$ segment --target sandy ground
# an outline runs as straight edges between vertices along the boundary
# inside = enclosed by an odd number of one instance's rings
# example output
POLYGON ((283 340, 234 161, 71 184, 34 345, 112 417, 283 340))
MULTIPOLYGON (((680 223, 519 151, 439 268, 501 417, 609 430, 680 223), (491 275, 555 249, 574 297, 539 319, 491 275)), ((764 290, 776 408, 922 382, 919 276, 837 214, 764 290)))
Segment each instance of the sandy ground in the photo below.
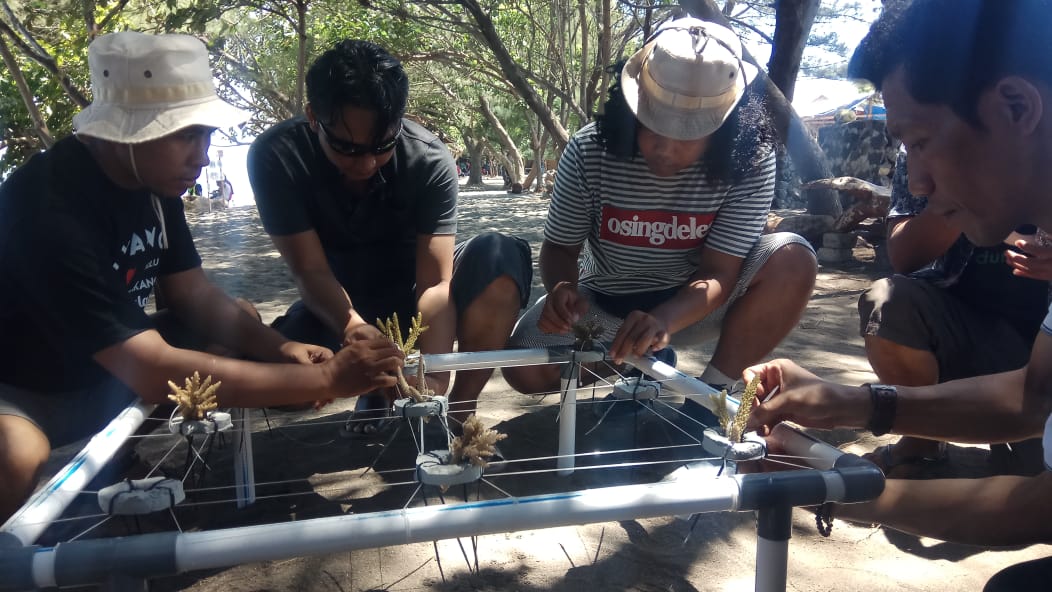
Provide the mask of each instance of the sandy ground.
MULTIPOLYGON (((240 566, 229 569, 161 578, 152 583, 153 590, 583 590, 752 590, 755 558, 755 519, 751 513, 702 515, 688 541, 689 522, 678 518, 635 520, 479 537, 476 570, 469 540, 409 545, 240 566)), ((200 509, 180 518, 186 526, 248 524, 401 507, 413 493, 403 474, 386 470, 413 456, 413 443, 400 436, 385 453, 375 472, 360 477, 379 452, 379 445, 342 440, 336 434, 349 405, 341 402, 319 413, 270 413, 270 426, 258 417, 255 442, 257 481, 278 481, 311 475, 300 497, 263 500, 247 511, 200 509)), ((992 550, 916 538, 880 528, 836 523, 831 538, 818 536, 811 513, 796 509, 790 552, 788 589, 809 592, 872 590, 980 590, 987 577, 1012 563, 1049 555, 1049 546, 992 550)), ((872 250, 859 248, 854 262, 821 269, 815 294, 800 325, 771 357, 790 357, 822 376, 855 384, 874 380, 857 334, 856 297, 880 273, 871 262, 872 250)), ((267 322, 282 312, 296 297, 295 288, 274 248, 260 228, 255 208, 237 208, 218 212, 190 214, 192 228, 208 274, 231 293, 254 301, 267 322)), ((536 456, 555 445, 555 401, 515 396, 497 374, 485 390, 479 412, 484 421, 511 435, 502 447, 509 459, 536 456)), ((535 196, 464 192, 460 203, 461 236, 492 229, 522 236, 538 249, 547 202, 535 196)), ((658 480, 668 467, 623 471, 579 471, 571 479, 531 475, 494 477, 495 484, 516 495, 658 480)), ((608 444, 611 438, 642 447, 661 444, 658 430, 612 420, 591 435, 580 431, 578 448, 608 444)), ((984 449, 952 446, 952 468, 963 475, 985 472, 984 449)), ((867 434, 840 431, 823 436, 851 451, 866 452, 879 443, 867 434)), ((710 351, 678 351, 682 371, 699 374, 710 351)), ((218 469, 202 478, 204 486, 223 479, 228 470, 229 449, 218 449, 210 462, 218 469)), ((294 492, 302 485, 285 485, 272 494, 294 492)))

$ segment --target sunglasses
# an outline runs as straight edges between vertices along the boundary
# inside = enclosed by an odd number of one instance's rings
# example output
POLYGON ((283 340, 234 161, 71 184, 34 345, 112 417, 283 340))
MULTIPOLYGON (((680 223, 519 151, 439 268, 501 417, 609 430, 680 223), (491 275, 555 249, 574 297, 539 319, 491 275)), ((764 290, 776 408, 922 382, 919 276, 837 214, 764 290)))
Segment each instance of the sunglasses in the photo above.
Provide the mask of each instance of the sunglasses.
POLYGON ((382 155, 394 149, 402 131, 402 126, 400 122, 397 131, 390 138, 372 146, 360 144, 338 138, 333 135, 329 129, 318 119, 317 123, 325 135, 326 141, 331 149, 335 152, 344 156, 355 157, 367 154, 377 155, 382 155))

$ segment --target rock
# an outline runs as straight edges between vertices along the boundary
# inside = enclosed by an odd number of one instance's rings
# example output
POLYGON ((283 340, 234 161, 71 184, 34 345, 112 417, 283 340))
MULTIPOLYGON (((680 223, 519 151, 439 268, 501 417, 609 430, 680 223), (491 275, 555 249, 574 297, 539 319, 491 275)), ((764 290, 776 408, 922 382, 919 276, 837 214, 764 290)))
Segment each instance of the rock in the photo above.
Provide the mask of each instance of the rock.
POLYGON ((831 216, 803 214, 781 218, 773 228, 771 232, 793 232, 802 236, 813 245, 821 245, 822 236, 826 233, 832 231, 835 219, 831 216))
POLYGON ((823 234, 822 243, 823 247, 834 249, 851 249, 856 245, 857 237, 854 233, 841 233, 831 232, 823 234))

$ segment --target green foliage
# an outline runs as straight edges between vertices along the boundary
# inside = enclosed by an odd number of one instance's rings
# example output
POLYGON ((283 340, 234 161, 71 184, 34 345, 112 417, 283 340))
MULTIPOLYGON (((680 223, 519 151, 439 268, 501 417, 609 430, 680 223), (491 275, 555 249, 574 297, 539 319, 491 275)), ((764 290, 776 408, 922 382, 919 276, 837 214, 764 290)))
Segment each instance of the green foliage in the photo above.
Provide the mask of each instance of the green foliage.
MULTIPOLYGON (((403 60, 411 80, 409 112, 459 151, 466 147, 465 137, 485 141, 490 150, 504 151, 477 106, 484 95, 521 153, 532 159, 531 138, 538 138, 543 130, 541 113, 532 110, 506 74, 508 64, 499 62, 486 28, 490 25, 514 70, 521 75, 557 121, 570 133, 591 120, 605 96, 601 50, 601 3, 560 0, 204 0, 131 0, 122 6, 119 0, 6 0, 6 4, 44 54, 69 75, 71 87, 88 96, 87 46, 90 41, 86 9, 101 33, 130 29, 152 32, 185 32, 199 36, 210 46, 221 96, 250 113, 250 122, 233 134, 245 138, 300 111, 303 90, 301 52, 306 64, 344 38, 362 38, 378 42, 403 60)), ((0 76, 0 146, 8 149, 0 161, 0 175, 42 147, 11 77, 0 76)), ((54 138, 68 133, 77 108, 55 76, 12 44, 20 66, 54 138)), ((610 62, 617 62, 634 50, 641 39, 641 26, 667 17, 678 5, 667 1, 650 4, 610 2, 610 62)), ((770 2, 737 2, 736 14, 743 19, 771 15, 770 2)), ((840 0, 822 5, 839 15, 865 10, 859 1, 840 0)), ((814 39, 842 54, 834 32, 814 39)))

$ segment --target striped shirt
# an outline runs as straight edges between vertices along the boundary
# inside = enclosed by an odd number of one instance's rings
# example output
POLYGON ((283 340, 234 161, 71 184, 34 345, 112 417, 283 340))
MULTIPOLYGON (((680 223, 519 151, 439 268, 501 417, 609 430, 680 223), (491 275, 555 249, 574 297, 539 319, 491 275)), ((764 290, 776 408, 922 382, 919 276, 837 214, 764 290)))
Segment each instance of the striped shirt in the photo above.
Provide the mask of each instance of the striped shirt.
POLYGON ((556 182, 544 230, 546 241, 565 246, 583 245, 580 284, 605 294, 627 294, 683 286, 696 270, 701 249, 705 247, 744 259, 763 231, 773 198, 776 167, 773 151, 737 185, 711 183, 705 176, 704 162, 697 163, 671 177, 659 177, 651 173, 642 157, 624 161, 606 152, 599 143, 597 127, 593 122, 576 133, 566 148, 557 168, 556 182))

